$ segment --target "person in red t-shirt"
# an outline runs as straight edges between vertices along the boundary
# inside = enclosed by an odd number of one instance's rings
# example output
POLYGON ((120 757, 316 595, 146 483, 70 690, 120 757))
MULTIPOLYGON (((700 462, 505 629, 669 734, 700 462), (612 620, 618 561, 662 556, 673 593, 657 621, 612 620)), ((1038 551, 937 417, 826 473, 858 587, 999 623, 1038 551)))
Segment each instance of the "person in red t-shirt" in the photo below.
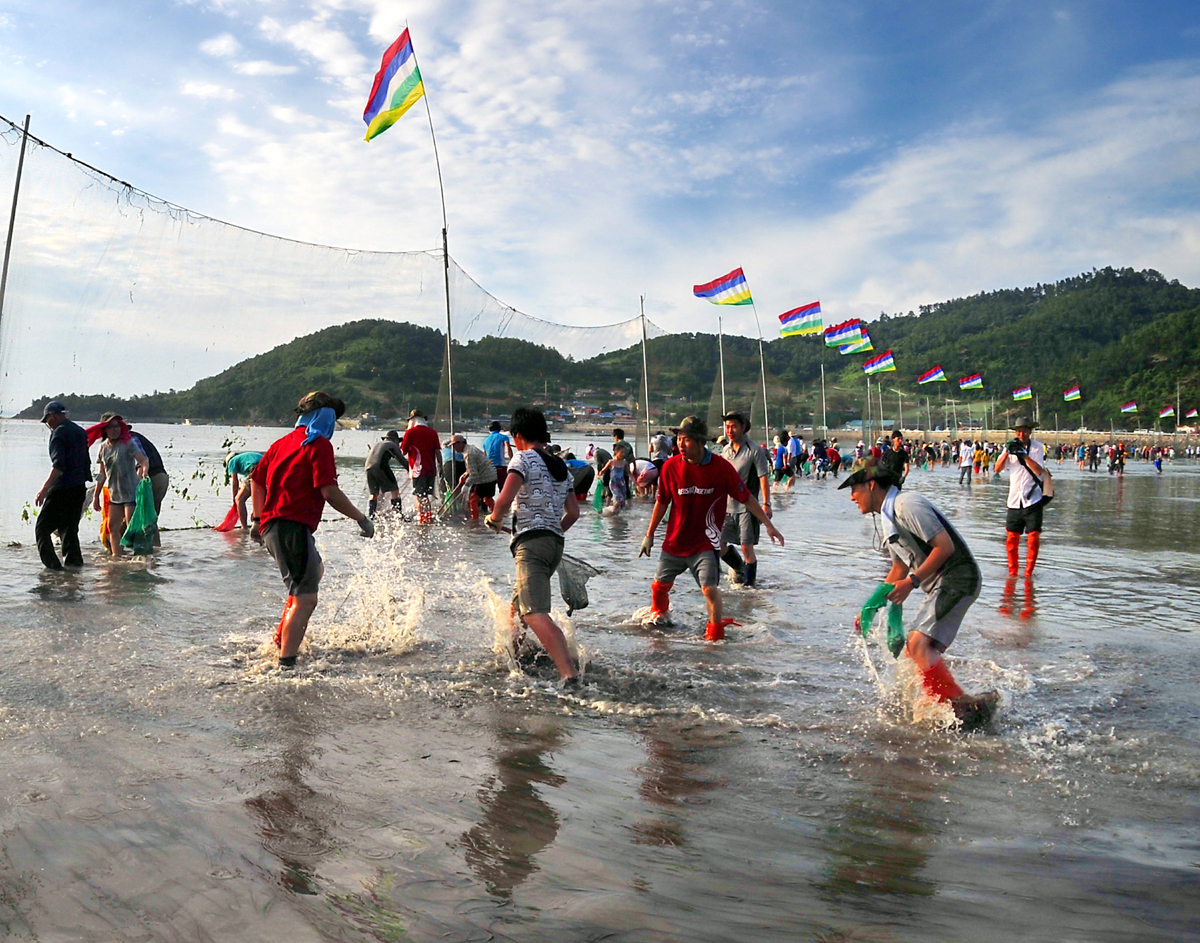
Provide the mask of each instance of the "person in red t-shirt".
POLYGON ((650 556, 654 535, 669 506, 673 506, 652 587, 652 612, 656 619, 663 619, 669 611, 669 594, 676 576, 689 569, 705 594, 708 613, 705 639, 712 641, 723 641, 725 627, 736 622, 723 617, 723 602, 718 586, 720 569, 719 550, 728 497, 742 503, 764 526, 772 541, 784 545, 784 539, 728 461, 707 449, 708 431, 703 419, 691 415, 676 430, 680 453, 665 461, 658 483, 657 498, 639 556, 650 556))
POLYGON ((320 523, 325 503, 358 522, 363 536, 372 537, 375 529, 368 516, 358 509, 339 488, 331 438, 338 417, 345 412, 344 402, 319 390, 302 398, 295 410, 299 417, 294 430, 271 445, 251 474, 252 526, 251 537, 264 543, 278 566, 289 594, 275 636, 281 667, 293 667, 310 619, 318 601, 318 586, 324 569, 312 535, 320 523))
POLYGON ((418 509, 418 521, 422 524, 430 524, 433 520, 431 497, 434 493, 436 477, 442 470, 441 442, 437 432, 428 425, 426 415, 415 408, 410 414, 408 426, 399 446, 408 459, 411 482, 418 509))

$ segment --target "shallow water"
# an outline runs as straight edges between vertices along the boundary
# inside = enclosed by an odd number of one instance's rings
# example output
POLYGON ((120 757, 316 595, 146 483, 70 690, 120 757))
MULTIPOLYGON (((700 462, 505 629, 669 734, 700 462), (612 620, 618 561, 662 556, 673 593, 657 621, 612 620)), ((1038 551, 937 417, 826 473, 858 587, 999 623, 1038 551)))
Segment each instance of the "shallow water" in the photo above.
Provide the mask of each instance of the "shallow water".
MULTIPOLYGON (((742 623, 722 646, 704 644, 701 594, 679 581, 674 629, 643 628, 630 615, 647 602, 653 563, 635 557, 650 509, 642 503, 613 520, 585 510, 566 547, 604 570, 588 584, 593 604, 571 621, 589 664, 581 696, 561 694, 547 671, 514 671, 497 635, 513 572, 505 541, 469 524, 423 530, 396 520, 370 542, 330 512, 317 537, 328 571, 300 669, 280 673, 267 647, 284 595, 269 556, 241 535, 172 530, 152 562, 104 563, 98 549, 79 575, 44 574, 21 511, 48 471, 41 425, 6 421, 0 429, 3 544, 0 550, 0 924, 13 939, 346 940, 922 940, 935 939, 1176 940, 1200 936, 1200 749, 1196 698, 1200 466, 1132 464, 1124 481, 1057 465, 1058 486, 1034 583, 1003 579, 1003 481, 959 488, 956 468, 913 473, 908 487, 931 495, 962 530, 984 569, 985 587, 949 656, 964 688, 1001 690, 1004 702, 994 731, 964 736, 909 696, 905 675, 874 639, 868 650, 849 630, 856 609, 885 570, 870 525, 831 482, 804 481, 775 501, 788 548, 764 550, 760 589, 728 592, 727 607, 742 623)), ((180 490, 163 516, 169 528, 219 520, 228 504, 212 476, 230 430, 147 426, 180 490)), ((342 432, 335 438, 344 488, 363 505, 362 459, 374 435, 342 432)), ((244 445, 267 445, 281 430, 241 429, 244 445)))

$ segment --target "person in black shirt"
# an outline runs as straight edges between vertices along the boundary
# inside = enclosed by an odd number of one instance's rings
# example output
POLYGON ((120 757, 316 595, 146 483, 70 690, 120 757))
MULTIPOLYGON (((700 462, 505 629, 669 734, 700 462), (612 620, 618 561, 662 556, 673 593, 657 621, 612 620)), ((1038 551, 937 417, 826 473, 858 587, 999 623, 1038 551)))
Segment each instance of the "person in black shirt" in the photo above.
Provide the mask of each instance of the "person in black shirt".
POLYGON ((35 505, 40 508, 35 527, 35 534, 38 551, 44 566, 54 571, 64 568, 53 545, 52 535, 57 532, 60 538, 66 566, 83 566, 78 531, 87 491, 86 483, 92 479, 86 432, 78 425, 67 419, 65 405, 56 400, 45 404, 42 421, 50 430, 49 453, 53 467, 45 483, 35 498, 35 505))

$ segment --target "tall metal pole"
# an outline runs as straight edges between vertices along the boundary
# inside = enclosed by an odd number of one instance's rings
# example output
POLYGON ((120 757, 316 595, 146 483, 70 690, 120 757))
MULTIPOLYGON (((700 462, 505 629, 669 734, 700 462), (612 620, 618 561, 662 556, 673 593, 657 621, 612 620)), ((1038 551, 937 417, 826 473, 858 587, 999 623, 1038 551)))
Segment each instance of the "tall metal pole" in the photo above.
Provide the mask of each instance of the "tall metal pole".
POLYGON ((871 431, 871 409, 870 382, 870 375, 868 374, 866 378, 867 394, 866 403, 867 407, 864 420, 865 424, 865 429, 864 444, 871 442, 870 429, 871 431))
POLYGON ((727 414, 723 352, 723 335, 722 318, 719 310, 718 313, 718 331, 719 363, 722 417, 727 414))
POLYGON ((16 174, 2 266, 0 273, 0 323, 2 323, 7 280, 15 223, 20 185, 23 171, 23 163, 26 150, 30 120, 28 113, 25 118, 16 174))
POLYGON ((763 411, 764 431, 769 430, 770 426, 769 421, 769 415, 767 395, 767 387, 765 367, 764 341, 762 336, 761 323, 758 318, 756 306, 751 298, 751 305, 755 318, 759 336, 761 380, 764 399, 763 411))
POLYGON ((887 431, 883 428, 884 424, 884 409, 882 393, 882 381, 880 381, 877 386, 877 393, 879 401, 879 406, 880 414, 879 418, 880 422, 880 435, 884 435, 887 431))
POLYGON ((647 336, 644 309, 644 303, 645 295, 640 295, 640 308, 642 335, 642 351, 644 382, 644 392, 646 415, 647 456, 649 459, 651 452, 651 430, 650 399, 648 379, 647 336))
MULTIPOLYGON (((442 234, 443 238, 443 253, 447 332, 446 333, 446 356, 449 416, 449 434, 452 441, 454 434, 454 413, 453 390, 451 306, 449 272, 448 227, 444 185, 429 99, 428 88, 424 87, 423 97, 425 101, 438 178, 443 220, 442 234)), ((414 48, 413 54, 414 66, 419 72, 419 65, 414 48)))
POLYGON ((825 376, 824 365, 822 361, 821 366, 821 392, 822 414, 822 437, 827 436, 828 431, 827 426, 826 405, 825 376))

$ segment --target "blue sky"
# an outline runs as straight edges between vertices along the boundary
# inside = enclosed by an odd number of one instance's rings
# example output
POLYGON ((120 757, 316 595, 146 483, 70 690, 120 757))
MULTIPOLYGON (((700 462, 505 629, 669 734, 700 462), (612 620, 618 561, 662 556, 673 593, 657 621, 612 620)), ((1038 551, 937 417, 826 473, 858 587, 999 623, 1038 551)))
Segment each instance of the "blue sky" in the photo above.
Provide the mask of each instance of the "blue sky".
MULTIPOLYGON (((291 238, 375 250, 426 249, 439 244, 441 220, 428 130, 421 105, 375 142, 364 144, 361 114, 380 55, 408 20, 432 103, 446 179, 452 256, 491 293, 531 315, 573 323, 601 323, 633 315, 642 292, 652 319, 671 330, 711 330, 715 310, 692 298, 691 286, 743 265, 765 324, 785 309, 820 298, 828 319, 888 313, 983 290, 1043 282, 1105 265, 1153 267, 1190 285, 1200 285, 1200 4, 1171 2, 811 3, 561 0, 313 0, 211 0, 127 3, 10 0, 0 11, 0 113, 16 120, 32 112, 34 133, 125 181, 201 213, 291 238)), ((753 334, 751 314, 729 312, 728 328, 753 334)))

